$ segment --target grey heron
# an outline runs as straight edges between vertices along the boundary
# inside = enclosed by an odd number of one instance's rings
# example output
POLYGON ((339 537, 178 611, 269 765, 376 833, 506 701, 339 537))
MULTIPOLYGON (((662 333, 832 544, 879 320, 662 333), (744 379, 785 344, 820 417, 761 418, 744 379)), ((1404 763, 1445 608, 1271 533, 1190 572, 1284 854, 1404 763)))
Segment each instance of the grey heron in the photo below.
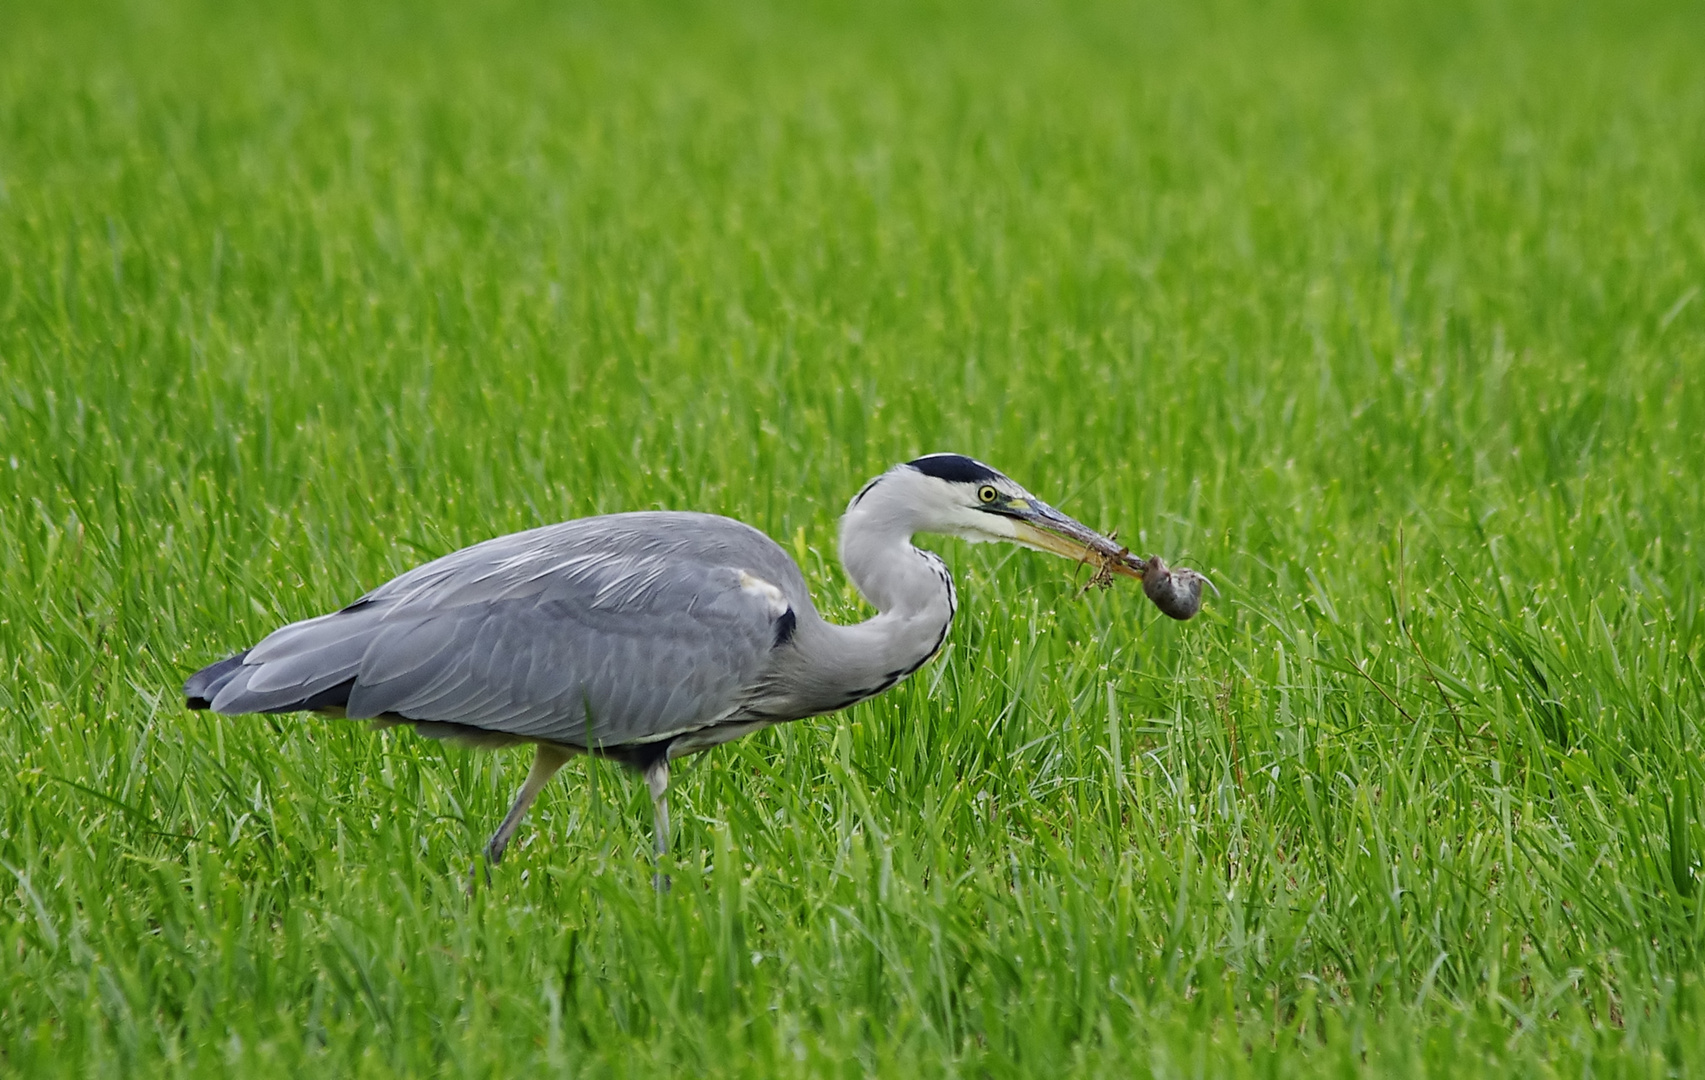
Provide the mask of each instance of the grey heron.
POLYGON ((654 846, 661 857, 670 844, 666 794, 671 761, 782 722, 834 712, 882 693, 913 673, 940 650, 956 611, 956 587, 941 558, 911 544, 917 532, 1017 543, 1144 579, 1145 591, 1172 616, 1186 619, 1200 606, 1201 576, 1130 557, 1123 547, 1054 509, 993 468, 959 454, 932 454, 894 467, 864 485, 841 520, 840 553, 848 577, 878 614, 857 625, 834 625, 817 614, 801 571, 781 547, 757 529, 725 517, 690 512, 635 512, 579 519, 487 540, 412 569, 335 612, 281 627, 251 648, 199 670, 183 686, 188 707, 225 714, 313 712, 411 727, 420 734, 492 747, 533 743, 535 759, 509 811, 483 851, 496 864, 542 788, 572 755, 592 753, 643 773, 654 804, 654 846))

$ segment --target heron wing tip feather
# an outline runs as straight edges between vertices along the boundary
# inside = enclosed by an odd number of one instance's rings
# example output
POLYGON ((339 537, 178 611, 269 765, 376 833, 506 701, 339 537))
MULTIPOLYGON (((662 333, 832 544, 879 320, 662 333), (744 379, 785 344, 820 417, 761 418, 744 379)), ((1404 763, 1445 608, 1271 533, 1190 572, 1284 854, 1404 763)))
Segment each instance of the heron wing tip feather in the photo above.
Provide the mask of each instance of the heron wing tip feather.
POLYGON ((194 710, 208 710, 220 690, 236 676, 248 654, 248 649, 244 651, 204 667, 189 677, 184 684, 183 689, 187 708, 194 710))

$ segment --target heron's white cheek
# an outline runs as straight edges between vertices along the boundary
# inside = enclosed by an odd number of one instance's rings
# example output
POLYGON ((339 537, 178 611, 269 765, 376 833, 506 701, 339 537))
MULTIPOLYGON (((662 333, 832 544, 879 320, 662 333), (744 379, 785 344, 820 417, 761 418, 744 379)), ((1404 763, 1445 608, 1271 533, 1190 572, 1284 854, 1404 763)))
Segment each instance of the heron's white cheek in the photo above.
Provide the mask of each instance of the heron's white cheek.
POLYGON ((1004 541, 1009 542, 1019 539, 1013 519, 981 511, 967 511, 956 523, 953 534, 969 542, 976 543, 1004 541))

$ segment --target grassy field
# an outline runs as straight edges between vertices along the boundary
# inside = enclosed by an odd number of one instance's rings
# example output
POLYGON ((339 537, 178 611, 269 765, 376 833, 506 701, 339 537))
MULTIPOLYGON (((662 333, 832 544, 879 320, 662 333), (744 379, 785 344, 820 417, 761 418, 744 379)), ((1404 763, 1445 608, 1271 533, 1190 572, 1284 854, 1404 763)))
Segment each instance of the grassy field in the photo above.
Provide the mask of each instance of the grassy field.
POLYGON ((0 1074, 938 1076, 1705 1076, 1705 49, 1705 11, 1690 3, 866 4, 78 4, 25 0, 0 6, 0 1074), (654 506, 719 511, 756 524, 797 554, 827 615, 865 617, 835 558, 835 519, 857 486, 892 462, 943 448, 978 455, 1088 523, 1210 571, 1226 593, 1196 623, 1171 624, 1130 587, 1082 595, 1071 567, 1040 555, 931 541, 957 571, 963 605, 943 658, 882 699, 720 748, 677 771, 675 891, 652 892, 643 786, 611 766, 576 761, 547 792, 489 888, 464 896, 466 869, 524 773, 524 755, 486 755, 330 719, 187 714, 177 692, 187 672, 463 543, 565 517, 654 506))

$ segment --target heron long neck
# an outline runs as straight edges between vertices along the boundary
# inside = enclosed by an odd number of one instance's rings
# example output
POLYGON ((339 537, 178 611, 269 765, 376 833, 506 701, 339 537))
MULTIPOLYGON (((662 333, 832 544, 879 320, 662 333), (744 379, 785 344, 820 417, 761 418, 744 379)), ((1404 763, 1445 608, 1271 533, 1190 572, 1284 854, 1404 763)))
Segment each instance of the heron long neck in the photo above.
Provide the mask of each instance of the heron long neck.
POLYGON ((825 684, 835 687, 835 707, 881 692, 915 670, 941 647, 956 610, 956 594, 951 577, 940 559, 911 545, 912 525, 902 518, 853 509, 842 523, 841 552, 843 565, 856 588, 880 612, 874 618, 852 626, 825 625, 827 637, 819 660, 825 684))

